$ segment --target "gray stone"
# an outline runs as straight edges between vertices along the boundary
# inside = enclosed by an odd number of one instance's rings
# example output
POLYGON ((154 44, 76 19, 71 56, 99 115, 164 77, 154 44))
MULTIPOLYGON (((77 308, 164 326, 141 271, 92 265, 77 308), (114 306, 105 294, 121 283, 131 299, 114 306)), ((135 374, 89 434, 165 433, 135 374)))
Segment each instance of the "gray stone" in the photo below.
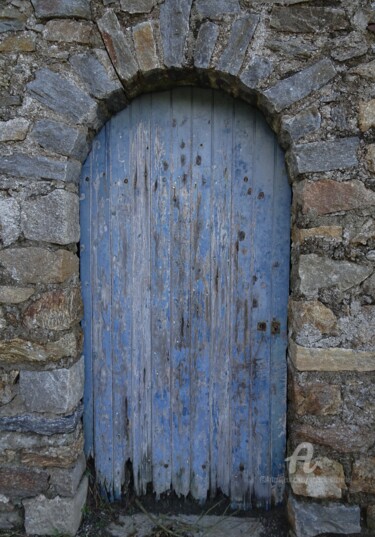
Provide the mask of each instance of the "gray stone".
POLYGON ((27 300, 34 292, 34 288, 30 287, 24 287, 4 286, 0 286, 0 302, 7 304, 16 304, 21 303, 27 300))
POLYGON ((23 313, 23 321, 26 326, 31 329, 38 327, 48 330, 63 330, 68 329, 77 322, 81 320, 82 314, 82 303, 80 289, 79 287, 71 287, 73 288, 57 289, 43 293, 40 298, 30 303, 23 313))
POLYGON ((7 416, 0 417, 0 431, 9 431, 27 433, 32 433, 50 436, 50 435, 71 433, 75 431, 81 419, 83 412, 83 406, 80 404, 73 414, 68 416, 49 418, 42 416, 38 416, 34 414, 22 414, 20 415, 7 417, 7 416))
POLYGON ((253 36, 259 21, 259 15, 255 14, 250 14, 240 18, 233 23, 228 43, 217 64, 217 69, 230 74, 235 75, 239 72, 243 62, 247 48, 253 36))
POLYGON ((300 281, 299 289, 301 293, 308 297, 314 298, 318 295, 319 289, 335 286, 341 291, 345 291, 356 285, 358 285, 368 277, 373 272, 370 267, 360 265, 347 261, 337 261, 314 254, 300 255, 298 274, 300 281))
POLYGON ((1 307, 0 308, 0 330, 4 329, 7 325, 6 319, 5 319, 3 311, 1 307))
POLYGON ((238 0, 196 0, 196 8, 200 16, 203 18, 205 17, 218 20, 222 19, 224 15, 227 15, 239 13, 241 10, 238 0))
POLYGON ((106 12, 104 16, 97 21, 98 26, 109 55, 120 79, 124 82, 128 81, 136 75, 138 71, 138 66, 132 52, 129 40, 122 30, 119 22, 114 12, 111 10, 106 12))
POLYGON ((42 156, 32 156, 22 153, 14 153, 14 154, 0 158, 0 167, 3 173, 8 174, 12 176, 29 178, 41 180, 46 179, 68 182, 75 182, 79 180, 81 166, 79 162, 68 160, 58 160, 49 158, 42 156))
POLYGON ((160 27, 164 56, 164 64, 168 67, 181 67, 184 62, 184 57, 185 45, 189 29, 189 22, 192 0, 165 0, 160 9, 160 27))
POLYGON ((109 100, 114 98, 118 98, 117 94, 123 94, 123 88, 120 82, 115 78, 116 74, 114 72, 110 74, 104 65, 93 54, 87 53, 78 54, 71 56, 70 61, 73 68, 84 82, 89 92, 95 97, 99 99, 105 99, 109 100))
POLYGON ((141 72, 148 73, 160 67, 159 59, 157 53, 156 44, 154 36, 154 27, 152 23, 147 21, 134 26, 132 30, 133 36, 133 40, 137 59, 141 72))
POLYGON ((120 0, 121 9, 128 13, 134 14, 137 13, 148 13, 162 0, 120 0))
POLYGON ((63 123, 46 119, 37 121, 31 133, 31 138, 35 140, 41 147, 48 149, 62 155, 74 158, 81 161, 84 159, 88 152, 88 145, 86 139, 86 133, 82 130, 71 127, 63 123))
POLYGON ((61 249, 53 251, 38 247, 29 247, 27 248, 13 248, 0 251, 0 263, 8 274, 16 281, 23 284, 36 283, 61 283, 67 279, 74 275, 78 275, 79 265, 79 260, 76 254, 66 250, 61 249))
POLYGON ((0 106, 7 107, 13 106, 17 106, 21 105, 22 101, 21 97, 18 95, 12 95, 8 93, 4 92, 0 92, 0 106))
POLYGON ((32 412, 41 412, 61 414, 66 414, 73 411, 83 397, 83 388, 84 368, 83 357, 69 369, 63 368, 50 371, 25 371, 23 369, 20 373, 20 395, 24 401, 27 409, 32 412))
POLYGON ((74 466, 70 468, 52 468, 50 471, 50 487, 49 492, 54 495, 58 495, 66 497, 70 497, 75 495, 82 478, 82 476, 86 468, 86 460, 84 454, 81 454, 74 466))
POLYGON ((20 220, 21 212, 19 203, 15 199, 8 197, 0 197, 0 243, 4 246, 8 246, 17 240, 20 234, 20 220))
POLYGON ((65 1, 57 0, 31 0, 35 11, 36 18, 53 18, 66 17, 83 18, 87 19, 91 18, 90 0, 69 0, 65 1))
POLYGON ((19 372, 18 370, 14 370, 6 371, 2 370, 0 373, 0 405, 6 405, 13 400, 17 393, 18 384, 19 372))
POLYGON ((194 57, 194 66, 201 68, 205 68, 209 67, 211 59, 215 46, 219 33, 219 26, 211 22, 206 22, 200 26, 195 46, 194 57))
POLYGON ((350 59, 362 56, 367 53, 368 47, 361 33, 352 32, 348 35, 344 37, 341 37, 334 41, 335 44, 331 52, 331 56, 338 61, 346 61, 350 59))
POLYGON ((357 151, 359 147, 359 139, 355 137, 334 140, 308 143, 295 146, 288 157, 289 171, 294 175, 305 173, 325 171, 350 168, 358 165, 357 155, 357 151))
POLYGON ((2 339, 0 342, 0 363, 3 365, 13 365, 40 363, 46 363, 51 364, 58 361, 64 357, 76 357, 77 353, 77 341, 76 336, 72 333, 67 333, 59 339, 55 341, 50 341, 43 344, 25 340, 20 338, 8 339, 9 340, 2 339))
POLYGON ((307 134, 314 132, 320 128, 321 122, 321 116, 317 108, 311 107, 291 116, 283 116, 281 126, 283 133, 283 138, 289 138, 293 141, 296 141, 307 134))
POLYGON ((266 58, 256 56, 251 59, 250 63, 246 66, 240 77, 241 81, 249 88, 254 89, 259 85, 261 81, 265 79, 271 74, 272 70, 272 65, 271 61, 266 58))
POLYGON ((25 25, 25 16, 15 7, 9 5, 7 6, 3 3, 0 10, 0 33, 9 32, 19 31, 24 29, 25 25))
POLYGON ((48 436, 30 433, 28 434, 12 432, 2 432, 0 436, 0 455, 4 455, 8 451, 13 451, 18 449, 27 450, 33 450, 38 451, 47 447, 55 448, 62 447, 69 449, 70 446, 74 446, 77 441, 82 435, 82 428, 80 424, 75 432, 66 434, 59 434, 48 436))
POLYGON ((71 81, 57 73, 46 68, 42 68, 36 72, 36 76, 34 80, 27 84, 27 88, 30 95, 48 108, 68 119, 72 120, 75 123, 95 123, 97 115, 97 103, 85 92, 79 88, 71 81))
POLYGON ((360 522, 360 506, 347 505, 336 503, 323 504, 319 503, 299 501, 293 497, 289 497, 288 502, 288 517, 292 527, 297 537, 314 537, 323 533, 332 533, 345 534, 358 533, 361 531, 360 522))
POLYGON ((267 39, 266 44, 267 48, 279 54, 284 53, 288 58, 295 57, 295 58, 310 59, 313 53, 320 49, 316 44, 306 40, 305 37, 293 35, 289 40, 289 35, 285 40, 284 38, 274 39, 267 39))
POLYGON ((349 27, 349 22, 344 10, 320 6, 306 6, 299 4, 292 6, 275 6, 272 11, 270 25, 271 27, 280 31, 298 33, 305 33, 309 32, 316 33, 322 31, 342 30, 349 27))
POLYGON ((28 131, 29 126, 29 122, 22 118, 16 118, 8 121, 0 122, 0 142, 11 141, 15 141, 24 140, 28 131))
POLYGON ((363 285, 363 289, 364 293, 375 299, 375 273, 365 281, 363 285))
POLYGON ((84 477, 75 496, 71 498, 66 498, 58 496, 52 499, 48 499, 43 494, 35 498, 24 500, 23 504, 25 511, 25 528, 27 534, 50 535, 62 534, 64 535, 75 536, 80 524, 82 516, 82 511, 86 501, 88 486, 88 478, 84 477))
POLYGON ((0 512, 0 529, 5 530, 9 530, 21 527, 23 524, 23 518, 20 510, 16 509, 11 511, 0 512))
POLYGON ((27 200, 22 205, 21 217, 22 229, 26 239, 37 240, 60 244, 66 244, 78 242, 80 234, 79 221, 79 199, 77 195, 63 190, 58 189, 45 196, 27 200))
POLYGON ((326 84, 335 76, 336 71, 330 59, 323 59, 287 78, 280 81, 274 86, 263 92, 266 104, 272 111, 278 112, 309 95, 311 93, 319 89, 326 84))

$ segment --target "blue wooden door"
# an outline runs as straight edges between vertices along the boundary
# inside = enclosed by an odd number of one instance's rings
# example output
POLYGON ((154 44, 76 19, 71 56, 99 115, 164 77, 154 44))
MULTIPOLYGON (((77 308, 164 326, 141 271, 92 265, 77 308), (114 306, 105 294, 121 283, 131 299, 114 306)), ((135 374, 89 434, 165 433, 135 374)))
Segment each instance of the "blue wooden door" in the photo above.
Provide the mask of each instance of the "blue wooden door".
POLYGON ((262 115, 250 106, 217 91, 194 88, 181 88, 140 97, 108 122, 95 139, 91 153, 84 164, 81 181, 81 265, 85 314, 84 321, 86 374, 85 411, 86 452, 94 457, 98 481, 111 499, 120 497, 129 471, 137 494, 144 494, 150 483, 157 496, 170 490, 203 501, 220 490, 239 506, 278 504, 282 497, 284 468, 286 385, 286 328, 289 269, 290 193, 282 151, 262 115))

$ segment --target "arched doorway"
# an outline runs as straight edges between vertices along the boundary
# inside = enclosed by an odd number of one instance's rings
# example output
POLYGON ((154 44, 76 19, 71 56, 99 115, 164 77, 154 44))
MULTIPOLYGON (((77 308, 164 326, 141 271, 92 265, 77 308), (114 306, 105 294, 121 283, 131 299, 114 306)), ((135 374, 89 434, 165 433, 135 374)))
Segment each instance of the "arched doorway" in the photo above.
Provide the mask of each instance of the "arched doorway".
POLYGON ((180 495, 190 495, 201 501, 220 490, 239 506, 266 505, 281 500, 284 469, 286 385, 286 324, 289 275, 289 237, 290 193, 282 151, 262 115, 250 106, 217 91, 194 88, 181 88, 139 97, 106 124, 96 138, 81 176, 81 267, 85 313, 84 321, 86 372, 85 419, 86 451, 94 457, 98 480, 111 498, 119 498, 126 478, 125 467, 131 470, 136 492, 143 495, 150 482, 157 496, 171 489, 180 495))

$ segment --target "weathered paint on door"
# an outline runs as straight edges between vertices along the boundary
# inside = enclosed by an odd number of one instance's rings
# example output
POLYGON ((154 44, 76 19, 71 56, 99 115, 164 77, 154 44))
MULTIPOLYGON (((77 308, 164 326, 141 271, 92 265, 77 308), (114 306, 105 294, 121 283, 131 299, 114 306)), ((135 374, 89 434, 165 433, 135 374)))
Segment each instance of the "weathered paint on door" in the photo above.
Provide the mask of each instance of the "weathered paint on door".
POLYGON ((168 490, 203 501, 220 490, 239 506, 266 505, 281 500, 284 470, 286 375, 286 325, 289 270, 289 228, 290 194, 283 154, 262 115, 248 105, 214 90, 182 88, 140 97, 103 127, 83 168, 81 184, 81 264, 85 313, 84 319, 86 374, 85 407, 86 452, 94 457, 98 480, 111 499, 119 497, 126 478, 125 467, 132 469, 135 491, 142 495, 150 482, 157 496, 168 490))

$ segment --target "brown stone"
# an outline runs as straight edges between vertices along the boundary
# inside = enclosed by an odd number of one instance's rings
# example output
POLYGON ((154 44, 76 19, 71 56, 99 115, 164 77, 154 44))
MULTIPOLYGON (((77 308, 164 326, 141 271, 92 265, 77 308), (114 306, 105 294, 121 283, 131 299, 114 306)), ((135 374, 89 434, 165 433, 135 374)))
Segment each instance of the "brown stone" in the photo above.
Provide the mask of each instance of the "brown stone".
POLYGON ((76 287, 73 288, 57 290, 44 293, 40 298, 31 304, 24 312, 24 322, 27 327, 31 329, 35 327, 38 327, 50 330, 64 330, 69 328, 76 323, 82 318, 83 309, 80 288, 76 287))
POLYGON ((148 71, 159 68, 160 66, 159 60, 157 56, 156 46, 154 36, 153 25, 149 22, 143 22, 134 27, 133 28, 133 39, 138 63, 141 71, 148 71))
POLYGON ((298 415, 333 415, 338 413, 340 409, 342 400, 340 386, 332 384, 310 383, 301 385, 294 381, 291 387, 291 398, 295 406, 295 410, 298 415))
POLYGON ((341 348, 308 348, 297 345, 294 341, 290 341, 289 348, 289 357, 296 368, 300 371, 360 371, 362 372, 375 370, 375 352, 363 351, 341 348))
POLYGON ((23 284, 38 283, 60 283, 74 275, 78 275, 79 263, 78 256, 69 251, 61 249, 53 251, 38 247, 29 247, 27 248, 14 248, 0 251, 0 263, 5 269, 8 274, 16 281, 23 284))
POLYGON ((330 309, 325 306, 319 301, 315 300, 309 301, 298 301, 290 299, 289 304, 289 322, 291 327, 295 332, 299 332, 306 324, 314 327, 324 334, 328 334, 334 332, 336 328, 337 321, 336 317, 330 309))
POLYGON ((11 467, 0 467, 0 493, 10 497, 23 498, 34 496, 48 490, 48 474, 45 472, 29 468, 17 467, 12 465, 11 467))
POLYGON ((21 450, 20 457, 22 464, 33 467, 50 468, 50 467, 63 468, 68 468, 75 464, 77 460, 82 454, 84 442, 83 434, 81 433, 73 443, 67 446, 49 447, 32 450, 21 450))
POLYGON ((0 405, 4 405, 9 403, 16 395, 15 388, 16 383, 19 377, 19 370, 13 370, 8 372, 0 372, 0 405))
POLYGON ((354 462, 352 472, 352 479, 350 485, 350 492, 360 492, 372 494, 375 494, 375 457, 363 457, 358 460, 354 462))
POLYGON ((76 357, 77 351, 77 343, 76 336, 72 333, 68 333, 56 341, 43 344, 29 341, 18 338, 0 341, 0 363, 8 365, 13 364, 48 363, 55 362, 66 356, 76 357))
POLYGON ((364 78, 375 81, 375 60, 371 61, 371 62, 357 66, 351 70, 352 73, 357 74, 364 78))
POLYGON ((371 172, 375 173, 375 144, 371 144, 367 146, 366 159, 368 168, 371 172))
POLYGON ((362 132, 364 132, 371 128, 375 126, 375 99, 365 102, 361 102, 359 105, 359 126, 362 132))
POLYGON ((0 302, 8 304, 16 304, 21 303, 27 300, 34 292, 34 288, 30 287, 22 287, 4 286, 0 286, 0 302))
POLYGON ((35 40, 35 36, 31 33, 26 34, 19 34, 11 35, 7 37, 0 42, 0 52, 3 53, 30 52, 32 52, 36 49, 35 40))
POLYGON ((346 489, 343 466, 336 461, 324 457, 319 459, 311 460, 309 470, 314 468, 314 471, 305 472, 305 463, 299 461, 296 465, 296 471, 293 473, 290 472, 291 465, 289 465, 289 480, 294 494, 315 498, 328 499, 338 499, 342 497, 342 490, 346 489))
POLYGON ((292 428, 292 435, 295 443, 308 442, 315 444, 319 444, 332 448, 340 453, 363 452, 367 452, 375 441, 375 431, 367 428, 362 428, 358 426, 349 424, 341 425, 336 423, 334 426, 315 426, 307 424, 295 424, 292 428))
POLYGON ((370 529, 375 529, 375 505, 372 505, 368 506, 366 516, 367 514, 367 527, 370 529))
POLYGON ((92 24, 88 22, 81 22, 69 20, 52 20, 47 22, 46 27, 43 34, 44 38, 48 41, 72 43, 89 44, 91 43, 93 30, 92 24))
POLYGON ((318 181, 304 181, 299 188, 296 189, 297 199, 297 203, 300 203, 304 214, 311 212, 321 215, 367 207, 375 205, 375 193, 365 187, 361 181, 356 180, 344 182, 339 182, 332 180, 320 180, 318 181))
POLYGON ((343 231, 341 226, 320 226, 318 227, 302 229, 294 227, 292 234, 292 238, 293 242, 298 243, 303 243, 305 240, 318 238, 317 239, 342 240, 342 231, 343 231))

